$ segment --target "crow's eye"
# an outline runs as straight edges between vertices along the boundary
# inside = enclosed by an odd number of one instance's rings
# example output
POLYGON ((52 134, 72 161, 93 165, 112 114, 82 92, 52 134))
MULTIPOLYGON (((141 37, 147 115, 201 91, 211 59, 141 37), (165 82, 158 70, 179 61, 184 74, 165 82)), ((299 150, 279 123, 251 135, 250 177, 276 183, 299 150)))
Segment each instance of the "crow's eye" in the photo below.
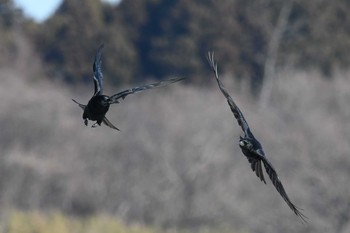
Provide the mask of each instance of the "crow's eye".
POLYGON ((240 141, 239 142, 240 146, 245 146, 246 144, 247 143, 243 140, 242 140, 240 141))
POLYGON ((239 142, 240 146, 245 148, 248 149, 252 149, 253 147, 252 143, 248 140, 240 140, 239 142))

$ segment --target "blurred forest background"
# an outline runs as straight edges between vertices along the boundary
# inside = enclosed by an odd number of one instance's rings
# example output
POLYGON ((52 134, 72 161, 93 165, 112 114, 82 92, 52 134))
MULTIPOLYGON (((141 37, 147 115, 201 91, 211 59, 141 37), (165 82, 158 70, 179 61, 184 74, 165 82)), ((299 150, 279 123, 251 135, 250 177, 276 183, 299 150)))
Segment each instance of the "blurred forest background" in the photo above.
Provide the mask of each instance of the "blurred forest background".
POLYGON ((55 14, 42 23, 35 23, 16 8, 11 0, 0 0, 0 7, 0 123, 0 232, 177 232, 270 232, 321 232, 350 233, 350 68, 350 2, 343 0, 326 1, 232 0, 123 0, 119 5, 112 5, 95 0, 64 0, 55 14), (245 115, 253 131, 263 145, 268 158, 276 168, 290 198, 309 218, 309 224, 302 224, 278 194, 270 182, 266 186, 257 179, 239 148, 238 141, 241 131, 224 98, 218 89, 206 59, 206 51, 214 51, 224 83, 245 115), (92 64, 97 47, 102 42, 106 43, 102 63, 105 79, 105 92, 111 94, 138 84, 164 79, 174 75, 187 77, 187 81, 163 88, 129 96, 120 104, 111 107, 107 117, 123 131, 117 132, 105 126, 93 129, 83 125, 81 110, 70 98, 86 103, 93 93, 92 64))

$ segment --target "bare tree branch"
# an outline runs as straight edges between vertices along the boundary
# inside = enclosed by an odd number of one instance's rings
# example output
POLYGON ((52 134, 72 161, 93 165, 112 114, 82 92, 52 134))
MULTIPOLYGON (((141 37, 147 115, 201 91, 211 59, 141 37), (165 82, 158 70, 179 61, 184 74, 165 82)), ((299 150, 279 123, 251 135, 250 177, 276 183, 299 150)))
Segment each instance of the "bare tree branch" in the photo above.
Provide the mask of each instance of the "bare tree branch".
POLYGON ((282 38, 283 33, 288 25, 288 20, 291 10, 293 6, 293 0, 286 2, 283 6, 280 12, 277 23, 272 35, 268 46, 268 50, 266 59, 264 67, 264 78, 263 76, 264 83, 261 91, 260 98, 260 108, 266 107, 269 101, 271 94, 275 77, 275 70, 278 53, 282 38))

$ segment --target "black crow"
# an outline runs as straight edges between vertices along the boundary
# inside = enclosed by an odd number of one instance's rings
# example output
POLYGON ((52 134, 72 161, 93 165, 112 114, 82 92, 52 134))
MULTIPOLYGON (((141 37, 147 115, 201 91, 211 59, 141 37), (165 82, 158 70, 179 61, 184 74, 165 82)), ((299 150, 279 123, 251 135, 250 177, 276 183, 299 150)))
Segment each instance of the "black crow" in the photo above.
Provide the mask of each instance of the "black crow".
POLYGON ((147 84, 142 86, 131 88, 118 93, 111 96, 103 95, 103 76, 101 68, 101 55, 104 44, 101 44, 98 49, 96 53, 95 59, 93 65, 93 70, 94 74, 93 78, 94 86, 94 93, 92 97, 89 101, 87 105, 82 104, 73 99, 72 100, 76 103, 84 110, 82 118, 84 119, 85 125, 88 125, 88 120, 97 121, 91 127, 96 127, 97 125, 101 125, 102 121, 106 125, 114 129, 120 130, 110 122, 105 116, 111 104, 119 103, 119 99, 124 99, 127 95, 136 93, 157 87, 161 87, 170 84, 183 80, 185 78, 173 78, 168 80, 155 83, 151 84, 147 84))
POLYGON ((305 222, 307 217, 302 213, 299 208, 294 205, 290 200, 278 176, 276 171, 272 165, 266 157, 262 147, 260 143, 254 136, 249 127, 247 122, 244 117, 242 113, 231 97, 228 93, 223 84, 219 78, 217 65, 214 60, 214 54, 209 52, 208 55, 208 60, 211 67, 214 72, 216 80, 221 91, 227 100, 228 103, 234 116, 238 122, 239 126, 243 129, 244 137, 240 137, 239 141, 239 145, 243 153, 247 158, 250 164, 252 169, 260 180, 266 184, 263 172, 261 162, 264 165, 266 172, 270 178, 274 186, 279 193, 288 205, 293 211, 299 217, 305 222))

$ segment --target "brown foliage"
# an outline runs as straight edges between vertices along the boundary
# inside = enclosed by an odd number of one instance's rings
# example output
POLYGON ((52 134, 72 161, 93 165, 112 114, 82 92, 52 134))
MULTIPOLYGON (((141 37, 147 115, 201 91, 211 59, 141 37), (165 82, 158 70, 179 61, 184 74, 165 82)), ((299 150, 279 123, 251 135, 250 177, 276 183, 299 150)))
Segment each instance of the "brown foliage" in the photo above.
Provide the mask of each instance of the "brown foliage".
POLYGON ((82 4, 77 0, 65 0, 56 13, 33 33, 29 33, 46 65, 49 77, 62 79, 72 83, 90 80, 91 58, 97 46, 103 41, 108 45, 104 62, 104 69, 110 83, 117 84, 135 82, 149 78, 161 79, 170 74, 190 76, 193 83, 202 83, 202 78, 208 70, 205 64, 205 55, 208 50, 215 51, 218 56, 222 58, 221 66, 226 72, 231 73, 238 79, 247 79, 252 81, 253 90, 257 93, 267 74, 265 64, 273 55, 273 64, 278 68, 288 66, 295 67, 301 70, 320 70, 331 78, 332 72, 338 68, 346 69, 350 62, 348 54, 350 43, 349 18, 346 14, 349 9, 349 4, 342 0, 330 1, 308 1, 290 0, 288 4, 284 1, 272 0, 253 1, 241 0, 223 0, 219 2, 212 0, 143 1, 135 0, 127 0, 116 6, 104 4, 100 1, 89 0, 82 4), (276 30, 279 26, 279 16, 287 4, 289 9, 275 42, 276 30))

